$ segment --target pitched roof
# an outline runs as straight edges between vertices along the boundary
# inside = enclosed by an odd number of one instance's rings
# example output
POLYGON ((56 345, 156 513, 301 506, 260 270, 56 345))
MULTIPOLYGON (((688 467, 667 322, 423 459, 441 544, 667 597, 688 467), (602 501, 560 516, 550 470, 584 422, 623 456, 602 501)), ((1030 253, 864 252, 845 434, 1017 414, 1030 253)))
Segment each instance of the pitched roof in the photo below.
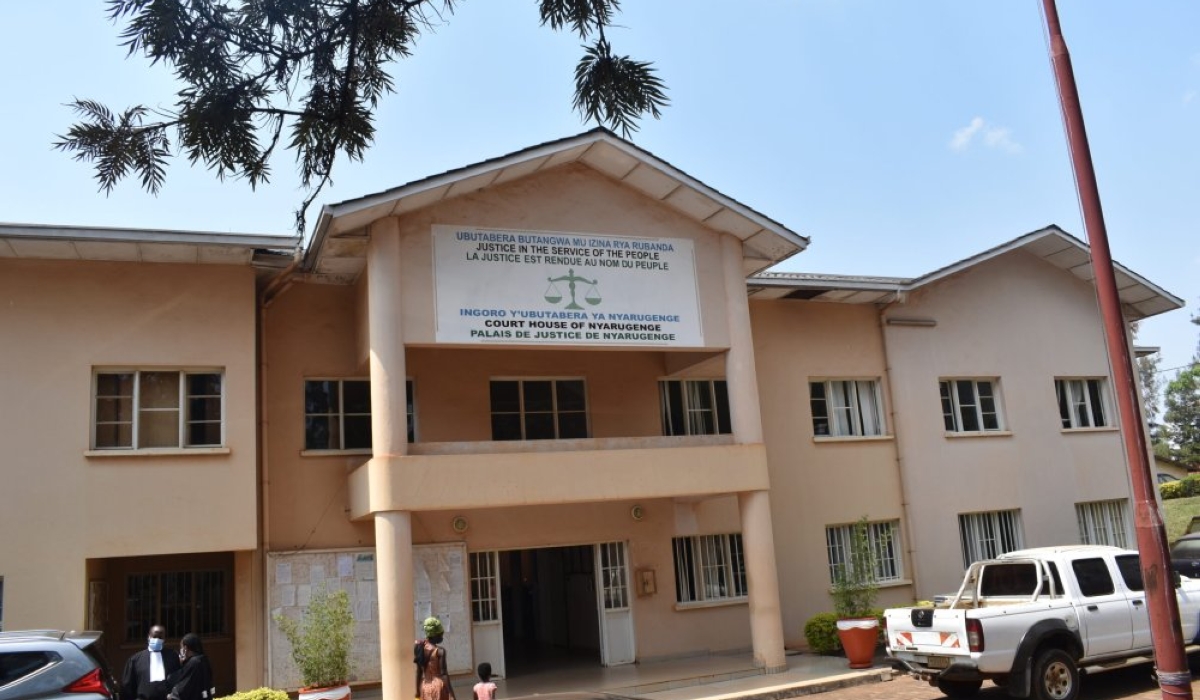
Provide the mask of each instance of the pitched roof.
POLYGON ((743 241, 745 274, 750 275, 802 251, 809 244, 809 239, 693 178, 677 168, 606 129, 597 128, 580 134, 544 143, 492 159, 417 180, 401 186, 324 207, 304 259, 304 270, 334 279, 356 277, 365 265, 366 239, 359 231, 372 222, 387 216, 402 214, 489 187, 571 163, 580 163, 670 207, 709 228, 736 236, 743 241))
MULTIPOLYGON (((756 275, 747 281, 751 296, 757 299, 787 298, 848 303, 878 303, 890 301, 907 292, 912 291, 959 273, 1007 253, 1020 250, 1036 256, 1084 281, 1093 281, 1089 246, 1053 224, 916 278, 867 277, 794 273, 764 273, 756 275)), ((1136 320, 1184 307, 1184 301, 1114 260, 1115 276, 1120 299, 1130 320, 1136 320)))

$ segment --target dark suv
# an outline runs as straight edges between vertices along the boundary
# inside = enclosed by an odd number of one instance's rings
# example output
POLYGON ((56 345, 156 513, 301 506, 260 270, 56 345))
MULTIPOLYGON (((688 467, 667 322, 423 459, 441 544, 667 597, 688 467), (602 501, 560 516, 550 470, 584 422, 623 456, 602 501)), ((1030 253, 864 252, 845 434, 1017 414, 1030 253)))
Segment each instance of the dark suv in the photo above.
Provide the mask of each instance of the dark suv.
POLYGON ((1170 551, 1173 569, 1182 575, 1193 578, 1200 578, 1200 531, 1185 535, 1175 542, 1170 551))
POLYGON ((75 700, 111 700, 118 697, 117 685, 101 652, 99 643, 101 632, 70 632, 40 630, 0 632, 0 700, 24 700, 28 698, 75 700))

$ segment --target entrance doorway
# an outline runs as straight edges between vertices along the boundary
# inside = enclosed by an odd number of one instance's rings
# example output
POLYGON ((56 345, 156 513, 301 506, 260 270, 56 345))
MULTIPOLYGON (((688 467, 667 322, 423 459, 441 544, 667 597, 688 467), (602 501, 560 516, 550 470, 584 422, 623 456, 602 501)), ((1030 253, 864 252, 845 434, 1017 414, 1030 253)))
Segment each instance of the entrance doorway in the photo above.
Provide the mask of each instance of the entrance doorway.
POLYGON ((499 553, 505 663, 510 676, 573 665, 600 665, 600 632, 595 584, 594 548, 590 545, 505 551, 499 553))
POLYGON ((497 676, 509 677, 574 666, 607 666, 631 663, 635 660, 632 614, 630 603, 625 542, 609 542, 600 544, 470 553, 472 625, 475 663, 489 662, 497 676))

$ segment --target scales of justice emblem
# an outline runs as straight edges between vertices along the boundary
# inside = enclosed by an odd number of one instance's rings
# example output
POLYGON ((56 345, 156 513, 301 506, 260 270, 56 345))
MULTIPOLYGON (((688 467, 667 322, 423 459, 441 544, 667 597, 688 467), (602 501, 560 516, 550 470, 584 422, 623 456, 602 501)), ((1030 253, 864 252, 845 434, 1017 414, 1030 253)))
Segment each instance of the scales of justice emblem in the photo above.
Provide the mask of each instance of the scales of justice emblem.
POLYGON ((597 288, 598 280, 585 278, 574 273, 573 268, 569 268, 566 275, 547 278, 550 284, 544 295, 544 299, 551 304, 557 304, 562 301, 564 295, 556 283, 567 282, 570 296, 570 303, 564 308, 570 310, 583 310, 584 307, 579 306, 576 300, 576 283, 580 282, 588 284, 584 294, 584 300, 591 306, 599 305, 602 300, 597 288))

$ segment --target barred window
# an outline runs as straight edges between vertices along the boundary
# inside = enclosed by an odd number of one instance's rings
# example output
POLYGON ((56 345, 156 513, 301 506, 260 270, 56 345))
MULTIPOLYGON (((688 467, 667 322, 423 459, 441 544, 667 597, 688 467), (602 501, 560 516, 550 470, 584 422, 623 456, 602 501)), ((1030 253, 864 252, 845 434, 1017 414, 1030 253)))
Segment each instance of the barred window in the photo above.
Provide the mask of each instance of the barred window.
MULTIPOLYGON (((905 578, 899 544, 899 521, 867 522, 867 538, 876 563, 875 579, 879 582, 899 581, 905 578)), ((850 552, 854 536, 855 524, 826 527, 827 553, 830 579, 831 583, 837 582, 846 567, 851 565, 850 552)))
POLYGON ((1023 537, 1019 510, 998 511, 964 514, 959 515, 960 538, 964 569, 969 567, 975 561, 994 558, 999 555, 1023 548, 1023 537))
POLYGON ((748 595, 742 537, 739 533, 673 538, 677 602, 684 603, 742 599, 748 595))
POLYGON ((1101 501, 1075 504, 1081 544, 1109 545, 1127 548, 1130 540, 1128 521, 1128 502, 1124 499, 1101 501))

